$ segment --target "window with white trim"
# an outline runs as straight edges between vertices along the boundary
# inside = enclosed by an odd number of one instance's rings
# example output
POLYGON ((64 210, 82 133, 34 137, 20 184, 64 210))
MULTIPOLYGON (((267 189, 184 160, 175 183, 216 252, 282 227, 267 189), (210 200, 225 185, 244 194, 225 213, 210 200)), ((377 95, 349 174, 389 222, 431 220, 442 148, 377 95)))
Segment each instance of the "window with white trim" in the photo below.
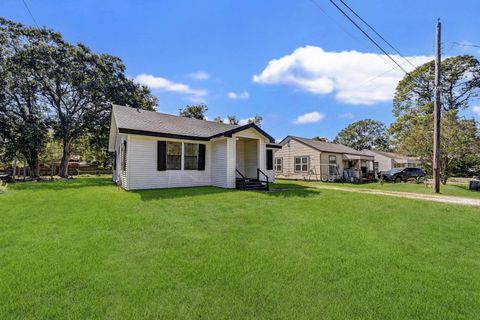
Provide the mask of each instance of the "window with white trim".
POLYGON ((329 175, 333 175, 336 174, 337 170, 337 166, 336 157, 335 155, 329 155, 329 175))
POLYGON ((275 158, 274 167, 275 171, 278 172, 282 172, 283 170, 283 158, 275 158))
POLYGON ((309 168, 309 157, 307 156, 301 156, 299 157, 294 157, 295 172, 308 172, 309 168))
POLYGON ((166 168, 168 170, 181 170, 182 147, 182 142, 175 142, 167 141, 166 146, 167 151, 166 168))

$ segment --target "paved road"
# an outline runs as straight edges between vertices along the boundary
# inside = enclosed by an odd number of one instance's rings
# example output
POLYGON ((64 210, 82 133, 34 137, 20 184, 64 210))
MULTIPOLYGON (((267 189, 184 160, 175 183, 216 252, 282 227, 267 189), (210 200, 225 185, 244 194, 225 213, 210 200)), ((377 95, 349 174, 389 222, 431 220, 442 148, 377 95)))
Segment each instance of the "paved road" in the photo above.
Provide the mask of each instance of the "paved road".
POLYGON ((480 199, 476 199, 461 197, 450 196, 421 194, 407 192, 387 191, 368 189, 362 189, 347 187, 330 186, 324 185, 320 186, 312 186, 311 187, 320 189, 324 189, 335 190, 368 194, 383 195, 405 198, 423 200, 445 203, 465 205, 474 206, 480 206, 480 199))

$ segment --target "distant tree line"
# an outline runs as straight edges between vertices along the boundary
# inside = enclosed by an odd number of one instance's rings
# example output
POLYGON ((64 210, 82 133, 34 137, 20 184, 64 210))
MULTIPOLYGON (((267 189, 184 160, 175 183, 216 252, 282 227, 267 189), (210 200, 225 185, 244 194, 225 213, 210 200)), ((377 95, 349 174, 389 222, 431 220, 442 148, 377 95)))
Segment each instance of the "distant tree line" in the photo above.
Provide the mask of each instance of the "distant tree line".
POLYGON ((88 152, 105 156, 112 102, 153 111, 157 101, 147 87, 135 83, 126 76, 125 67, 121 60, 117 57, 106 54, 96 54, 83 44, 71 44, 65 41, 60 34, 49 29, 28 27, 24 25, 0 18, 0 160, 5 163, 16 157, 24 157, 30 168, 31 177, 39 177, 39 161, 48 149, 55 145, 60 148, 61 158, 59 176, 68 176, 68 164, 72 151, 88 152))

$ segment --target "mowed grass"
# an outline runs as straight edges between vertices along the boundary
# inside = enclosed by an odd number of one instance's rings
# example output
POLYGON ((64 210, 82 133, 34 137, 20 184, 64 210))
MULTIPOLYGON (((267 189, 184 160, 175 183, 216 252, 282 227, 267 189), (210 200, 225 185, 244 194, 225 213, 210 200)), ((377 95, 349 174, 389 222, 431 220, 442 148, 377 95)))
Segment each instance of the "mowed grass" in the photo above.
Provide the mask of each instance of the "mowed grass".
POLYGON ((480 208, 450 205, 380 196, 305 188, 293 183, 281 183, 276 187, 298 189, 270 193, 227 190, 210 187, 126 192, 119 189, 106 178, 84 178, 64 182, 19 183, 0 196, 0 319, 350 319, 478 319, 480 312, 480 208))
MULTIPOLYGON (((298 181, 294 183, 306 186, 312 186, 316 185, 346 187, 353 188, 368 189, 388 191, 394 191, 416 193, 423 194, 436 195, 432 190, 432 186, 430 184, 427 188, 422 182, 418 184, 413 182, 401 183, 386 182, 382 185, 380 182, 359 184, 343 183, 319 182, 311 181, 312 182, 298 181)), ((441 195, 448 196, 453 196, 480 199, 480 192, 476 191, 471 191, 468 184, 449 184, 445 185, 441 185, 441 195)), ((287 183, 291 180, 278 180, 278 182, 287 183)))

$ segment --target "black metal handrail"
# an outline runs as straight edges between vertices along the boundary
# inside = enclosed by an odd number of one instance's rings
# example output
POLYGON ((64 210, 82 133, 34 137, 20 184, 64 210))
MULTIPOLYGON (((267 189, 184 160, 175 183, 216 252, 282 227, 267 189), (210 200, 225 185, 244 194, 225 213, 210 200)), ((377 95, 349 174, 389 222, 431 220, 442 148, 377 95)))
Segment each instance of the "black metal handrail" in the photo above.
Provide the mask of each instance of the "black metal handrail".
POLYGON ((236 168, 236 172, 239 176, 240 175, 242 181, 243 189, 245 189, 246 177, 237 169, 236 168))
POLYGON ((261 169, 257 168, 257 180, 260 181, 260 172, 266 179, 266 185, 268 191, 269 189, 269 179, 268 175, 265 174, 261 169))

